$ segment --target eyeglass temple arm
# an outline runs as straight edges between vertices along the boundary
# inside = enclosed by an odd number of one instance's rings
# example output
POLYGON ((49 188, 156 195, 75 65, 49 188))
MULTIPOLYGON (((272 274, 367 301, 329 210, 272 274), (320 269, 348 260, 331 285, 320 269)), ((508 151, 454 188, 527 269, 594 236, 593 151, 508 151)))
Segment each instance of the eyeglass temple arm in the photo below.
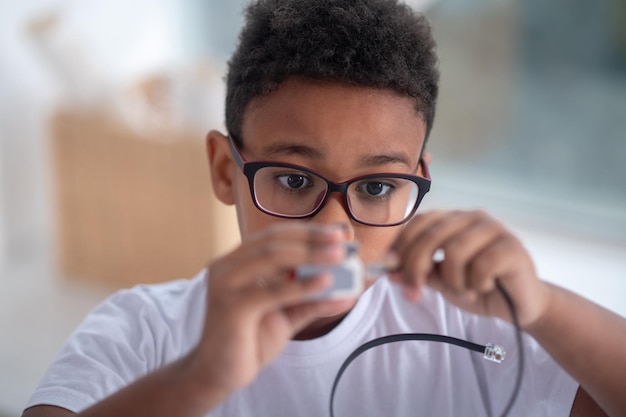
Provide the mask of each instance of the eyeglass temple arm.
POLYGON ((231 151, 231 152, 236 162, 240 169, 243 169, 243 166, 245 162, 245 158, 241 153, 237 147, 235 143, 234 137, 230 134, 229 133, 227 137, 231 151))
POLYGON ((428 166, 428 165, 423 157, 420 157, 419 164, 420 168, 421 167, 423 175, 423 177, 429 180, 432 180, 428 166))

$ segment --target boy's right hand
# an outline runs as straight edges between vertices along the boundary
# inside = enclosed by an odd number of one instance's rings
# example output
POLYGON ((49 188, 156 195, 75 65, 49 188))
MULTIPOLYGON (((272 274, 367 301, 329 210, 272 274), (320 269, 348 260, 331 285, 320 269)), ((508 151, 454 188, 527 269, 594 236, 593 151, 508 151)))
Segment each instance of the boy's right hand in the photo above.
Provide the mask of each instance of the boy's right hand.
POLYGON ((346 255, 344 244, 346 240, 344 232, 340 227, 292 221, 278 224, 250 237, 235 250, 227 255, 214 261, 208 268, 207 290, 207 308, 203 335, 198 345, 189 355, 186 362, 195 384, 199 387, 220 394, 224 398, 233 391, 251 383, 261 369, 275 358, 291 338, 317 318, 345 312, 355 300, 343 300, 307 301, 307 297, 330 286, 332 277, 323 275, 316 279, 303 281, 290 279, 290 271, 300 264, 333 264, 342 261, 346 255))

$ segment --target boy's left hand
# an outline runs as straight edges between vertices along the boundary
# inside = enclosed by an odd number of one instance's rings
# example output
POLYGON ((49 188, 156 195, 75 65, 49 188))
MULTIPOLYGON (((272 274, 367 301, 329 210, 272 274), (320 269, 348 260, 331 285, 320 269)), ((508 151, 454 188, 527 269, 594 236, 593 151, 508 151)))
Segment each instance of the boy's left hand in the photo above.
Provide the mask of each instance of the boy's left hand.
POLYGON ((417 301, 421 296, 422 289, 426 284, 439 291, 452 303, 465 310, 473 313, 498 317, 512 321, 502 295, 497 290, 495 284, 497 279, 509 294, 514 302, 521 327, 528 327, 540 318, 547 309, 549 294, 549 287, 538 279, 530 256, 519 240, 497 221, 483 211, 437 211, 416 215, 400 233, 390 250, 398 256, 400 268, 389 275, 392 282, 403 283, 405 296, 412 301, 417 301), (445 258, 440 262, 433 261, 433 256, 438 249, 444 250, 445 258))

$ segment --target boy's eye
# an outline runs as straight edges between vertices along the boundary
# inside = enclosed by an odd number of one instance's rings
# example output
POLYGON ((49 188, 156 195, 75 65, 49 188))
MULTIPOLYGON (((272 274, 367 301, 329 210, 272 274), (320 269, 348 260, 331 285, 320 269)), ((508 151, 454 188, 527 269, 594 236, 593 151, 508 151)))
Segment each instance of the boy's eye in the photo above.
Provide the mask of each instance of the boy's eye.
POLYGON ((390 193, 395 188, 393 185, 378 181, 370 181, 361 183, 357 187, 357 191, 364 193, 368 196, 384 196, 390 193))
POLYGON ((295 174, 287 174, 279 175, 275 178, 280 182, 280 184, 284 187, 288 189, 295 190, 311 187, 313 183, 310 179, 305 176, 301 174, 293 173, 295 174))
POLYGON ((390 187, 383 184, 384 183, 376 182, 368 182, 365 187, 368 194, 374 195, 378 195, 386 191, 386 189, 390 187))

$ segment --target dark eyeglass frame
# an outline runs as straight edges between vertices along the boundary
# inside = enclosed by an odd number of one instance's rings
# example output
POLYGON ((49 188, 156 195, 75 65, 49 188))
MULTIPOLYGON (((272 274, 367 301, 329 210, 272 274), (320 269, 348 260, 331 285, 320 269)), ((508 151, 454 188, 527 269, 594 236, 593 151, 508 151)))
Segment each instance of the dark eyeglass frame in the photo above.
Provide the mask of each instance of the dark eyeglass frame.
POLYGON ((428 167, 423 158, 420 157, 419 164, 425 176, 423 177, 409 174, 391 173, 377 173, 356 177, 340 183, 333 182, 317 172, 299 165, 273 161, 247 161, 235 143, 233 135, 229 134, 227 137, 231 151, 236 163, 248 180, 250 191, 254 205, 263 213, 281 218, 300 219, 313 217, 324 207, 331 193, 338 192, 342 194, 345 209, 351 219, 358 223, 370 226, 381 227, 390 227, 402 224, 412 218, 425 195, 430 189, 431 179, 428 167), (326 181, 327 187, 324 197, 311 212, 301 215, 286 215, 270 211, 264 208, 259 204, 254 187, 254 179, 257 171, 267 167, 277 167, 288 168, 312 174, 326 181), (381 177, 392 178, 399 178, 411 181, 417 185, 418 195, 414 206, 408 215, 401 221, 388 224, 369 223, 355 217, 349 204, 347 190, 351 184, 371 178, 376 179, 381 177))

